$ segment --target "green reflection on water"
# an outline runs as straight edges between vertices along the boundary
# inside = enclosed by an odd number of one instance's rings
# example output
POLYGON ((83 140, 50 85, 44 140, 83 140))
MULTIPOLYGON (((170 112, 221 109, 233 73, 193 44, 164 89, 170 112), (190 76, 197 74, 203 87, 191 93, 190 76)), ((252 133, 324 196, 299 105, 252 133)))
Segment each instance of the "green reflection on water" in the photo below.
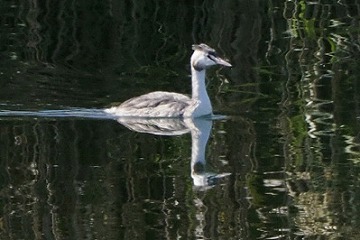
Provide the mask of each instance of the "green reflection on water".
POLYGON ((188 68, 191 43, 206 42, 231 59, 233 69, 210 71, 208 89, 216 112, 230 116, 226 121, 215 121, 207 148, 206 159, 211 171, 232 173, 227 180, 203 192, 193 187, 189 164, 191 152, 189 135, 164 137, 131 132, 112 120, 42 119, 0 118, 1 165, 0 178, 2 198, 0 233, 1 238, 31 239, 44 237, 48 239, 117 238, 218 238, 235 239, 315 237, 356 239, 358 235, 359 215, 359 95, 359 5, 358 1, 347 2, 237 1, 230 0, 198 2, 129 2, 65 1, 60 3, 4 2, 1 8, 0 44, 1 48, 0 89, 1 110, 31 110, 83 108, 99 108, 155 89, 191 93, 188 68))

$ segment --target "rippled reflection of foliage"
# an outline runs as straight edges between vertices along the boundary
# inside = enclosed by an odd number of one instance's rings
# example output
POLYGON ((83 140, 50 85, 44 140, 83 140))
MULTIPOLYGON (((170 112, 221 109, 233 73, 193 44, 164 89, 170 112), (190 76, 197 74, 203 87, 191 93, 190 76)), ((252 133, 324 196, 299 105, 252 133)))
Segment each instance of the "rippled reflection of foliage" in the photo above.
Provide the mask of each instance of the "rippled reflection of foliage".
POLYGON ((119 130, 117 125, 83 121, 23 121, 1 123, 2 165, 1 179, 2 207, 0 236, 21 239, 40 238, 44 235, 49 238, 127 238, 151 236, 167 236, 172 240, 178 235, 191 238, 193 232, 211 238, 219 235, 237 238, 257 238, 309 236, 342 236, 348 239, 357 235, 358 218, 357 209, 352 206, 352 202, 358 202, 359 126, 358 122, 359 108, 359 5, 358 1, 229 1, 163 1, 82 1, 41 2, 35 1, 20 1, 17 5, 8 0, 1 6, 0 29, 1 60, 0 99, 7 104, 25 102, 32 107, 46 107, 46 100, 54 106, 71 106, 76 103, 97 106, 157 88, 188 92, 190 85, 177 80, 186 77, 190 46, 194 42, 206 41, 227 55, 235 66, 230 75, 212 71, 210 78, 221 78, 221 83, 211 82, 209 88, 217 108, 230 115, 239 115, 251 111, 250 118, 218 123, 209 147, 215 169, 223 167, 215 160, 220 159, 228 162, 233 174, 228 185, 217 192, 205 193, 194 192, 189 181, 172 177, 188 168, 181 158, 189 153, 182 147, 189 143, 187 138, 166 139, 138 135, 119 130), (141 162, 145 157, 151 162, 141 162))

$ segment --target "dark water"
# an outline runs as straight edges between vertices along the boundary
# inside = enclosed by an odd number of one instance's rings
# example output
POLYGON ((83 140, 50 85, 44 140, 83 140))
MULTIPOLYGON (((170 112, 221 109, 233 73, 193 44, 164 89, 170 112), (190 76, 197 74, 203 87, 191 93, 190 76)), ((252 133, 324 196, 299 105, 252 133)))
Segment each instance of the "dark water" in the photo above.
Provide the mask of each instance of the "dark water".
POLYGON ((358 239, 360 226, 360 46, 360 1, 259 1, 255 0, 165 1, 14 1, 4 0, 0 5, 0 239, 358 239), (153 132, 159 122, 119 122, 98 113, 103 107, 154 90, 163 90, 190 93, 189 62, 192 43, 204 42, 215 48, 235 66, 230 69, 214 68, 208 72, 208 88, 215 112, 226 116, 214 120, 161 122, 167 126, 168 136, 153 132))

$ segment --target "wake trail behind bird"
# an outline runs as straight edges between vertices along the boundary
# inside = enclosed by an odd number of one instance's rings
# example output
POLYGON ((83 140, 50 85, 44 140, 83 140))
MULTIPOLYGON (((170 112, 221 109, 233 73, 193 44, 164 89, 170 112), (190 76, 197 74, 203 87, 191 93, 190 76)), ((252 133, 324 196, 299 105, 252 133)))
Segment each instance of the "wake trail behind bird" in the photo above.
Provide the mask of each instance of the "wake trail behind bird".
POLYGON ((108 114, 102 109, 89 109, 75 108, 77 109, 59 110, 41 110, 37 111, 5 110, 0 110, 0 118, 37 118, 69 118, 92 119, 114 119, 114 116, 108 114))

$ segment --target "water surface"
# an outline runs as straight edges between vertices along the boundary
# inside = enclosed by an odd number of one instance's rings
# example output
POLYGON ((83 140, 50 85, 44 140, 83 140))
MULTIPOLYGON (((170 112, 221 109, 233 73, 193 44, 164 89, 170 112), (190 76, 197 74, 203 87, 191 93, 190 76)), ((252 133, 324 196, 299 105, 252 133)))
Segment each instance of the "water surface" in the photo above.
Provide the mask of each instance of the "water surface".
POLYGON ((360 143, 359 138, 360 96, 359 73, 359 1, 353 1, 205 1, 170 2, 164 1, 75 2, 70 0, 59 3, 47 2, 5 1, 0 7, 0 145, 0 221, 0 238, 5 239, 287 239, 357 239, 359 234, 360 143), (208 71, 208 88, 215 112, 227 117, 203 122, 160 122, 122 122, 101 114, 101 109, 134 96, 156 90, 190 93, 189 61, 192 43, 204 42, 218 50, 221 56, 228 58, 234 67, 230 69, 215 68, 208 71))

